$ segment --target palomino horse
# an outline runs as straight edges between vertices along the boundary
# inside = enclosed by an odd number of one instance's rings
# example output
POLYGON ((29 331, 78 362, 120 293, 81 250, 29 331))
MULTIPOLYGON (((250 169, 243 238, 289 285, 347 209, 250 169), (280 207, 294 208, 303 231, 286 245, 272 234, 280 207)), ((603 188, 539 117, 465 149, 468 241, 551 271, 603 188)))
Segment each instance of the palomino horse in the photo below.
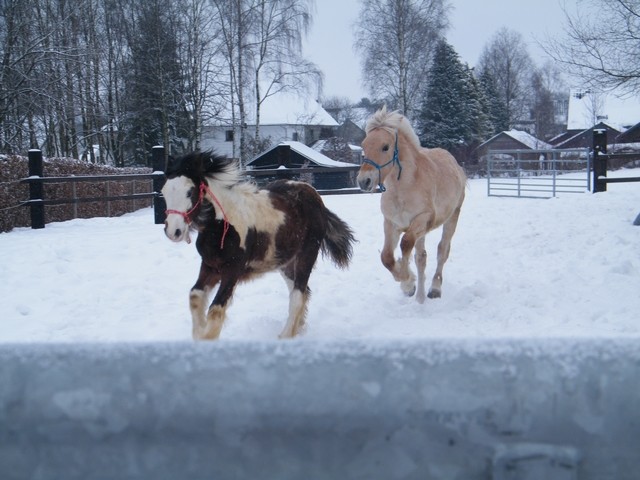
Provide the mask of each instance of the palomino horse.
POLYGON ((236 284, 272 270, 279 269, 289 288, 289 317, 280 337, 293 337, 299 333, 305 322, 307 303, 310 293, 308 281, 319 252, 326 253, 339 268, 346 268, 350 262, 354 237, 348 225, 326 208, 319 194, 309 184, 292 181, 277 181, 261 189, 240 178, 240 172, 235 162, 209 153, 192 153, 170 163, 162 193, 167 203, 165 233, 169 240, 190 242, 190 229, 198 232, 196 247, 202 259, 199 276, 190 293, 190 309, 193 320, 193 339, 215 339, 219 337, 236 284), (219 283, 218 289, 206 315, 205 310, 208 294, 219 283))
POLYGON ((398 112, 388 112, 384 106, 368 120, 366 127, 366 137, 362 143, 365 157, 357 178, 360 189, 366 192, 373 192, 378 185, 382 192, 381 207, 384 218, 384 245, 381 255, 382 264, 392 273, 395 280, 401 283, 402 290, 408 297, 416 293, 416 279, 409 266, 410 255, 415 246, 415 261, 418 273, 416 298, 421 304, 425 299, 425 273, 426 263, 425 236, 430 231, 443 226, 442 238, 438 246, 437 266, 428 295, 430 299, 441 296, 443 267, 449 255, 451 239, 455 231, 465 194, 466 176, 454 157, 444 149, 428 149, 421 147, 419 140, 407 119, 398 112), (396 261, 394 251, 403 232, 400 244, 401 258, 396 261))

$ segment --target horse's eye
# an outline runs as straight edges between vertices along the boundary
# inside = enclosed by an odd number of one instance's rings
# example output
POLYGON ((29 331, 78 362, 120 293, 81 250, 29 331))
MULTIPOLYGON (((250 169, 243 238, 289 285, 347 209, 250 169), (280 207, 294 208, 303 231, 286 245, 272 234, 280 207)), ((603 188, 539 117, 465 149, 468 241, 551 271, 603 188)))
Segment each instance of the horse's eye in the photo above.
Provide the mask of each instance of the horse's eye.
POLYGON ((186 196, 187 198, 191 198, 194 190, 194 188, 190 188, 187 192, 186 196))
POLYGON ((389 151, 389 145, 384 145, 382 149, 383 152, 385 152, 389 151))

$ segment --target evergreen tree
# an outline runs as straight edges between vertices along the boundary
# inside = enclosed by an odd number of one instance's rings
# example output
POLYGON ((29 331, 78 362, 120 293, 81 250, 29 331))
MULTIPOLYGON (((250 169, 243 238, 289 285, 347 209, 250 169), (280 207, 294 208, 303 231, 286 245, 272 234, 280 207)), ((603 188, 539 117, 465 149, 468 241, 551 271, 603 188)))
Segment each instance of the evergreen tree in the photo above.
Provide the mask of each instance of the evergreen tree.
POLYGON ((477 67, 480 72, 490 72, 494 80, 497 95, 504 104, 508 118, 508 127, 512 126, 522 121, 528 120, 529 112, 529 103, 531 95, 530 86, 530 79, 532 75, 534 66, 528 53, 525 41, 521 33, 502 27, 486 45, 480 58, 477 67))
POLYGON ((465 71, 467 80, 464 95, 467 99, 468 115, 470 134, 466 139, 465 144, 468 148, 467 154, 485 140, 493 134, 493 124, 491 120, 487 106, 488 102, 480 86, 471 69, 466 66, 465 71))
POLYGON ((171 11, 169 2, 165 0, 155 0, 150 2, 141 2, 136 29, 136 34, 131 41, 130 74, 127 83, 128 118, 127 141, 136 164, 142 164, 149 161, 148 153, 154 145, 163 145, 168 153, 179 148, 180 139, 185 138, 186 109, 184 101, 185 96, 178 54, 178 45, 175 26, 171 23, 171 11))
POLYGON ((361 0, 359 19, 356 23, 356 49, 361 52, 363 81, 372 97, 384 99, 388 107, 400 110, 410 118, 415 118, 424 92, 424 80, 434 56, 434 51, 449 25, 449 14, 450 8, 448 0, 361 0))
POLYGON ((509 129, 509 119, 507 106, 498 93, 497 85, 494 76, 487 70, 483 70, 478 79, 478 84, 484 104, 484 109, 487 113, 491 128, 489 132, 489 136, 494 135, 498 133, 509 129))
POLYGON ((441 41, 437 46, 427 85, 426 97, 417 119, 419 136, 423 145, 427 147, 443 147, 455 153, 473 137, 473 112, 469 100, 470 82, 466 67, 460 62, 458 54, 446 41, 441 41))

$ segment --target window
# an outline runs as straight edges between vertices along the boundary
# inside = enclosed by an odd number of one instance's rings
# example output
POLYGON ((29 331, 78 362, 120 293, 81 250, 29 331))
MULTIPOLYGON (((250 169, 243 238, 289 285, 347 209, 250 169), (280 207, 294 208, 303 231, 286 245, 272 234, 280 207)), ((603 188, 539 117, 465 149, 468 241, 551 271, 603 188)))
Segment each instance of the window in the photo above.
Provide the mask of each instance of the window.
POLYGON ((230 142, 232 142, 234 139, 234 134, 233 130, 226 130, 225 133, 225 141, 230 142))
POLYGON ((298 132, 293 132, 292 135, 292 141, 299 141, 299 136, 298 132))

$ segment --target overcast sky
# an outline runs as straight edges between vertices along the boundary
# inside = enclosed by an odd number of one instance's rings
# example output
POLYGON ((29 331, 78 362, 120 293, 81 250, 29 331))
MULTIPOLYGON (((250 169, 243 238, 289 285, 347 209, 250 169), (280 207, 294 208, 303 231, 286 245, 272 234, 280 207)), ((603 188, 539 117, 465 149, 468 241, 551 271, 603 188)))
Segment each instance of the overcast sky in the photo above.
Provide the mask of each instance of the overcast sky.
MULTIPOLYGON (((548 34, 553 36, 561 34, 564 20, 563 5, 570 9, 575 7, 577 0, 452 0, 453 10, 450 17, 451 27, 447 35, 449 43, 453 46, 464 62, 475 65, 485 45, 500 28, 504 26, 521 33, 528 45, 529 52, 535 62, 541 65, 544 61, 543 54, 536 43, 537 39, 542 39, 548 34)), ((316 0, 316 8, 312 28, 305 45, 305 53, 308 59, 317 64, 325 75, 324 96, 334 96, 347 97, 354 101, 368 95, 361 85, 359 60, 353 48, 353 25, 358 17, 360 1, 356 0, 316 0)))

